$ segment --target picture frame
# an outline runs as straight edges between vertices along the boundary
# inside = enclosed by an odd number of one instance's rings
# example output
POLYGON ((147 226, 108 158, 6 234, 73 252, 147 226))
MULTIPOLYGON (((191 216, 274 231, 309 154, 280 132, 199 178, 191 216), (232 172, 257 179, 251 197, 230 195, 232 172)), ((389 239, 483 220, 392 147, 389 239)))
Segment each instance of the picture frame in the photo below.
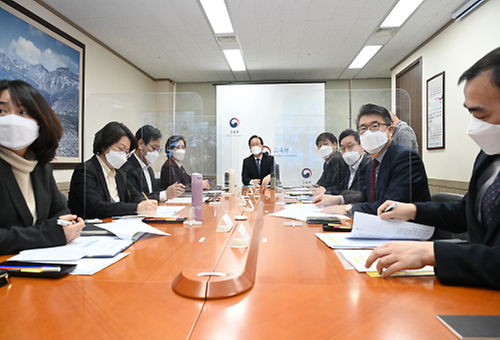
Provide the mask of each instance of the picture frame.
POLYGON ((444 85, 445 73, 444 71, 428 79, 426 84, 427 100, 427 115, 426 119, 427 125, 427 150, 438 149, 445 149, 445 133, 444 124, 445 110, 444 105, 445 101, 445 89, 444 85))
POLYGON ((57 27, 38 16, 12 0, 0 0, 0 66, 0 79, 23 80, 35 87, 44 97, 55 112, 63 126, 63 134, 56 153, 56 157, 52 162, 54 169, 72 169, 79 163, 83 161, 84 81, 85 45, 57 27))

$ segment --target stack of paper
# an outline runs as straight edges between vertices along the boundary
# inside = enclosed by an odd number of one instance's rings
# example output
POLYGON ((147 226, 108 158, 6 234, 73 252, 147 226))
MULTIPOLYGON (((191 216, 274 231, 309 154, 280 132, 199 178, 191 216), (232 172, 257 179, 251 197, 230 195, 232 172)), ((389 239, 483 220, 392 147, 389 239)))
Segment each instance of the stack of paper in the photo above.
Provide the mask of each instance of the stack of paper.
POLYGON ((341 219, 350 219, 344 215, 330 214, 320 212, 324 208, 318 207, 313 204, 290 204, 285 206, 285 209, 275 213, 270 214, 270 216, 280 217, 299 220, 306 222, 307 218, 312 216, 319 217, 337 217, 341 219))
POLYGON ((129 254, 121 252, 127 248, 136 240, 141 236, 146 233, 161 235, 170 235, 149 225, 139 220, 135 219, 129 220, 125 219, 107 223, 99 224, 98 226, 112 232, 119 237, 101 236, 88 236, 80 237, 73 241, 63 246, 25 250, 10 258, 9 261, 32 262, 37 263, 78 265, 71 274, 76 275, 91 275, 118 261, 129 254))
MULTIPOLYGON (((377 270, 377 266, 378 260, 374 262, 370 268, 365 267, 366 260, 369 256, 372 250, 339 250, 338 252, 359 272, 366 272, 372 277, 381 277, 377 270)), ((426 266, 419 269, 406 270, 402 270, 391 275, 392 276, 413 276, 434 275, 434 266, 426 266)))
POLYGON ((134 219, 120 219, 107 223, 97 224, 95 225, 99 227, 107 230, 111 232, 117 236, 122 239, 136 241, 146 233, 154 234, 159 235, 169 236, 169 234, 151 226, 145 223, 140 220, 134 219))
POLYGON ((374 248, 391 240, 424 240, 430 238, 433 234, 435 228, 410 222, 395 220, 382 220, 378 216, 355 212, 354 221, 351 233, 317 233, 316 236, 332 249, 365 249, 374 248))

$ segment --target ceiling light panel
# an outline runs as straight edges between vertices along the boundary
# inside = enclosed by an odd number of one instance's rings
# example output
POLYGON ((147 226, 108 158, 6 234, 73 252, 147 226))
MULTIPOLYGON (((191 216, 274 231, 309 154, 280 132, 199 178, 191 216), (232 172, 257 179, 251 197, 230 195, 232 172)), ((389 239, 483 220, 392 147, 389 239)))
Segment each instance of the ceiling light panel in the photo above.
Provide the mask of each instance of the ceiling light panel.
POLYGON ((240 50, 238 49, 230 49, 226 50, 223 50, 225 57, 229 64, 232 71, 245 71, 246 69, 244 61, 240 50))
POLYGON ((364 67, 368 62, 378 51, 382 46, 383 45, 366 45, 361 51, 349 66, 348 68, 351 69, 359 69, 364 67))
POLYGON ((424 0, 400 0, 386 18, 383 22, 380 27, 398 27, 402 25, 408 18, 418 7, 424 0))
POLYGON ((224 0, 199 0, 202 6, 215 34, 223 34, 234 33, 234 31, 224 0))

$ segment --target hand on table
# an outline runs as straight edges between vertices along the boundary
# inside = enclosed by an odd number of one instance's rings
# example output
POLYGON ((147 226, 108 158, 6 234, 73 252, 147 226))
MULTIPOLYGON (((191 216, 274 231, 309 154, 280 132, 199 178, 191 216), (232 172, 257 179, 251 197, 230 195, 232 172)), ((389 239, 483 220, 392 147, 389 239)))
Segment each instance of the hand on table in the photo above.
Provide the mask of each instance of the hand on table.
POLYGON ((63 220, 71 222, 74 222, 76 219, 76 223, 65 226, 62 226, 65 235, 66 241, 66 243, 68 243, 79 237, 81 233, 81 230, 84 228, 85 224, 83 219, 76 216, 76 215, 69 214, 67 215, 63 215, 59 217, 59 220, 63 220))
POLYGON ((386 278, 400 270, 411 269, 418 269, 428 265, 435 266, 434 246, 433 242, 420 242, 399 241, 389 242, 374 249, 368 258, 364 267, 369 268, 378 258, 377 270, 383 278, 386 278))
POLYGON ((321 194, 319 195, 314 197, 312 203, 319 207, 320 206, 324 206, 339 205, 341 201, 341 200, 340 196, 337 196, 325 194, 321 194))

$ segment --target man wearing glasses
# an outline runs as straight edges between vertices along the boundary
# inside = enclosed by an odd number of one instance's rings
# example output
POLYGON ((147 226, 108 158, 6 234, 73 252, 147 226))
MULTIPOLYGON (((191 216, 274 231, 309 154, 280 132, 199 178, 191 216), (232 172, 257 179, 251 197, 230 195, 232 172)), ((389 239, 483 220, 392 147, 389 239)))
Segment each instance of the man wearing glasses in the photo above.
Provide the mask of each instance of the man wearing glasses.
MULTIPOLYGON (((341 205, 349 203, 363 202, 363 195, 362 191, 364 187, 366 178, 366 170, 371 164, 371 159, 366 154, 362 146, 361 146, 358 132, 350 129, 346 129, 340 133, 339 139, 341 148, 342 157, 348 166, 349 171, 342 181, 339 187, 344 191, 339 195, 327 195, 325 194, 314 197, 313 203, 318 203, 318 205, 341 205)), ((328 207, 322 211, 327 213, 334 209, 332 207, 328 207)))
POLYGON ((357 118, 357 124, 361 145, 369 154, 372 159, 371 166, 366 169, 366 180, 363 191, 363 202, 332 207, 335 213, 352 214, 357 211, 373 214, 377 214, 377 208, 388 199, 403 202, 424 202, 430 200, 427 177, 423 163, 418 153, 407 147, 392 142, 392 136, 395 128, 392 124, 390 113, 383 107, 372 104, 366 104, 361 108, 357 118))
POLYGON ((162 135, 160 130, 150 125, 145 125, 138 129, 135 135, 137 142, 137 148, 133 154, 128 160, 124 167, 126 169, 128 181, 140 192, 145 194, 148 198, 160 201, 165 201, 180 196, 184 191, 184 186, 180 183, 175 183, 171 185, 165 190, 160 190, 159 181, 155 177, 154 170, 151 168, 159 157, 162 150, 160 146, 160 142, 162 135))

